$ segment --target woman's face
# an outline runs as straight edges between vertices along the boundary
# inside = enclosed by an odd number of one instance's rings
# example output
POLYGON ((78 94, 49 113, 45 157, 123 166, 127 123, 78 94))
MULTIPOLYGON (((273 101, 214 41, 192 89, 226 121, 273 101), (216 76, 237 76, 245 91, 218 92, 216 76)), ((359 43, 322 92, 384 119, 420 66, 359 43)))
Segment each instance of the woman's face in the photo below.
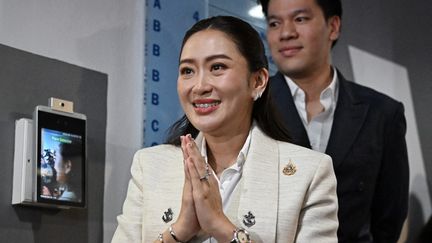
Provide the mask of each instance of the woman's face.
POLYGON ((253 98, 255 94, 253 78, 256 76, 252 75, 248 68, 248 63, 238 50, 235 44, 227 35, 220 31, 211 29, 201 31, 194 34, 185 43, 180 57, 179 72, 177 87, 179 98, 184 111, 191 123, 199 130, 205 133, 211 133, 214 135, 235 134, 246 127, 248 129, 250 125, 253 103, 253 98))

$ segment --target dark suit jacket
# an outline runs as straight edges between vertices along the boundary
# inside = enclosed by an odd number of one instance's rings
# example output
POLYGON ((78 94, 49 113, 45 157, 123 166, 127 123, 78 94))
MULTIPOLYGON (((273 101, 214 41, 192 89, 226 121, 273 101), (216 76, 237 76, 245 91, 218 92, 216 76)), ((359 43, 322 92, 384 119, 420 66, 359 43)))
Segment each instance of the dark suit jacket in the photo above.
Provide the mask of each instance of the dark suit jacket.
MULTIPOLYGON (((405 140, 406 124, 403 105, 387 96, 371 89, 346 80, 339 72, 339 94, 335 112, 334 119, 326 153, 332 157, 337 181, 337 191, 339 203, 339 228, 338 232, 339 242, 376 242, 391 243, 397 241, 408 210, 409 171, 406 144, 405 140)), ((295 106, 289 87, 281 73, 278 73, 270 79, 269 88, 276 106, 291 134, 294 143, 310 148, 310 143, 306 132, 295 106)))

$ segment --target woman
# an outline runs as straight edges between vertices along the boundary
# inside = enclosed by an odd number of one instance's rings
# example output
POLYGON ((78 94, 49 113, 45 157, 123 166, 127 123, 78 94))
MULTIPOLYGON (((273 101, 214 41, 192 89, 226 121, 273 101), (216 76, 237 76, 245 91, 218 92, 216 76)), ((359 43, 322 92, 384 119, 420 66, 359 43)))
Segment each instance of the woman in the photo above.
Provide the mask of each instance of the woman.
POLYGON ((122 214, 118 218, 119 224, 112 242, 299 242, 337 242, 336 233, 338 225, 337 214, 336 182, 330 157, 323 154, 288 143, 289 137, 272 108, 272 104, 266 88, 268 81, 267 61, 259 35, 250 25, 234 17, 220 16, 203 20, 195 24, 185 35, 180 54, 178 84, 178 94, 185 116, 173 125, 167 144, 140 150, 135 155, 131 171, 132 175, 122 214))

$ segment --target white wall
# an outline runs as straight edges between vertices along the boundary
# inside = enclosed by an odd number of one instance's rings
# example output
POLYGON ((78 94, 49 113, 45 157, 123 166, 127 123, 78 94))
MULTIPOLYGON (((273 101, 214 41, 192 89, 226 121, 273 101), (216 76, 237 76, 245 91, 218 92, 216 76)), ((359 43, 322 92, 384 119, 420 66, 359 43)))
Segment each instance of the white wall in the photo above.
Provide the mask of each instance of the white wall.
POLYGON ((95 70, 108 74, 108 94, 106 162, 105 181, 104 218, 104 242, 109 242, 111 238, 116 225, 115 215, 119 215, 126 191, 127 182, 130 177, 129 170, 133 154, 142 145, 143 85, 143 38, 144 0, 25 0, 0 0, 0 43, 6 45, 37 54, 95 70))

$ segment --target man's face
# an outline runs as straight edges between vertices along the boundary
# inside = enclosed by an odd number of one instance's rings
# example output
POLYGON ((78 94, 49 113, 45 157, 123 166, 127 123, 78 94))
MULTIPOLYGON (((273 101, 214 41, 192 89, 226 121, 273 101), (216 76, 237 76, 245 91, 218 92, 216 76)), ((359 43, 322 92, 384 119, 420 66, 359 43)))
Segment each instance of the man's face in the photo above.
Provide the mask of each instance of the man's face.
POLYGON ((322 10, 316 2, 316 0, 270 0, 268 7, 267 24, 267 38, 270 48, 272 56, 279 70, 284 74, 292 78, 306 78, 314 73, 326 68, 330 65, 330 53, 332 42, 338 38, 340 25, 340 18, 333 16, 326 21, 322 10))

